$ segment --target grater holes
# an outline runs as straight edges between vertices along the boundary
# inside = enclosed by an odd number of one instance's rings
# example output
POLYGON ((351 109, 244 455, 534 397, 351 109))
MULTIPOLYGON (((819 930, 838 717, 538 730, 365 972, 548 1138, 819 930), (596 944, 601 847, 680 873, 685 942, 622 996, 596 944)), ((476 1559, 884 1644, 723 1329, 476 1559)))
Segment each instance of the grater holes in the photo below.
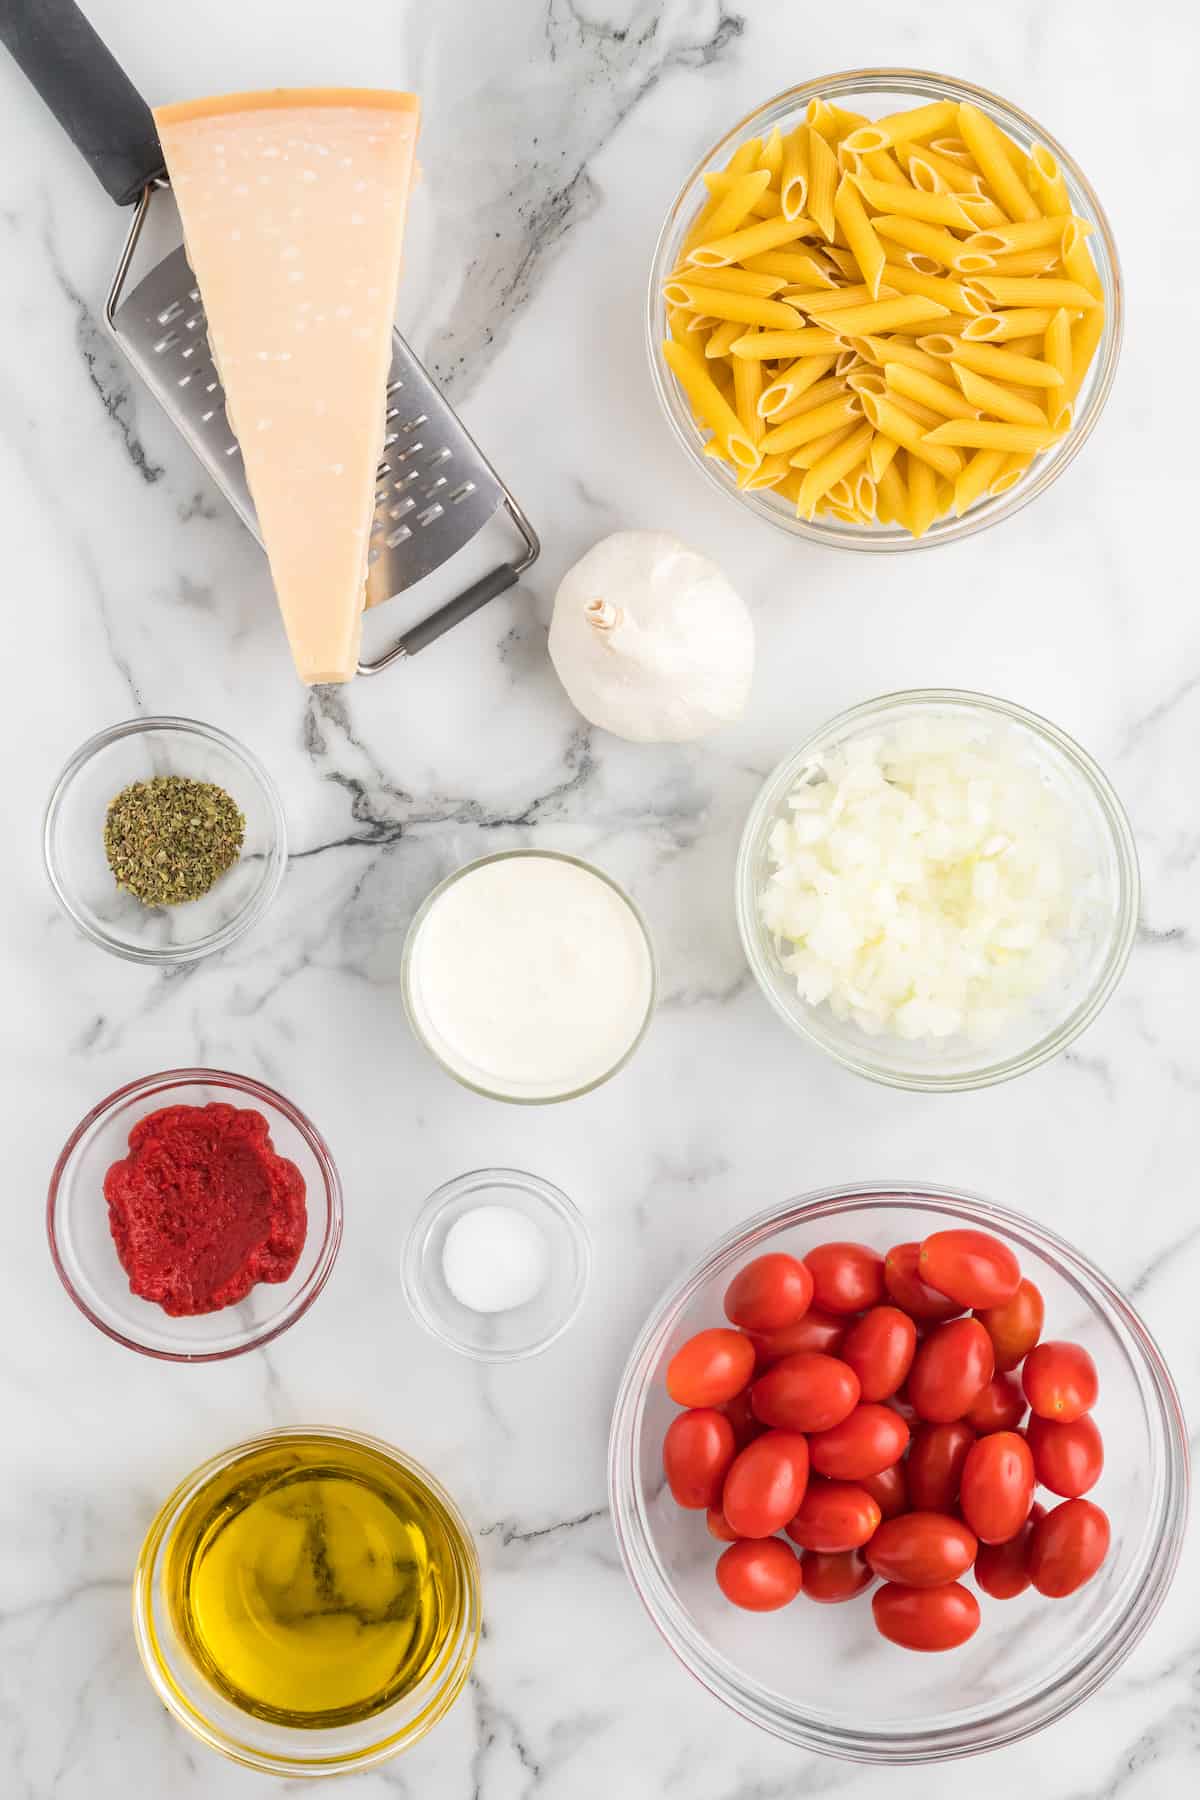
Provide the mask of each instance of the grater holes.
POLYGON ((406 433, 416 430, 428 423, 428 414, 422 413, 401 422, 400 430, 406 433))
POLYGON ((172 323, 184 310, 184 304, 182 300, 176 299, 170 303, 156 315, 156 322, 161 326, 166 326, 172 323))
POLYGON ((430 501, 438 491, 446 486, 446 476, 440 476, 433 481, 425 491, 425 498, 430 501))
POLYGON ((395 549, 412 537, 411 527, 403 525, 393 530, 387 537, 385 541, 388 549, 395 549))
POLYGON ((418 523, 423 527, 431 525, 444 514, 444 507, 439 503, 435 502, 418 514, 418 523))
POLYGON ((415 500, 410 496, 388 508, 388 517, 394 520, 398 520, 413 509, 416 504, 415 500))
POLYGON ((156 341, 153 347, 154 353, 160 355, 176 346, 180 341, 179 334, 174 331, 169 331, 156 341))
POLYGON ((239 454, 239 446, 237 440, 233 439, 226 447, 224 453, 226 457, 231 457, 239 454))
POLYGON ((467 480, 449 494, 447 498, 451 504, 458 504, 476 491, 476 485, 473 481, 467 480))

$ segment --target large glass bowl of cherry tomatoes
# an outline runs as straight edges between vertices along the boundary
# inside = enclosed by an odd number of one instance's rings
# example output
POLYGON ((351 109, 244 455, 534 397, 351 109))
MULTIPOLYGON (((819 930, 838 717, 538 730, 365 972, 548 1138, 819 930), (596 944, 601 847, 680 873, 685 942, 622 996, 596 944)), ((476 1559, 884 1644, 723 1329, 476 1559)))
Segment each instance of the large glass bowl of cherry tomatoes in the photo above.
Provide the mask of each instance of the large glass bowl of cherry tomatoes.
POLYGON ((655 1625, 692 1674, 741 1715, 793 1743, 856 1761, 918 1763, 988 1750, 1038 1731, 1084 1701, 1123 1661, 1157 1613, 1177 1567, 1188 1508, 1188 1438, 1177 1392, 1156 1343, 1129 1302, 1080 1252, 1031 1219, 961 1191, 910 1184, 822 1191, 755 1217, 724 1238, 661 1301, 641 1333, 624 1375, 612 1422, 609 1477, 613 1518, 625 1567, 655 1625))

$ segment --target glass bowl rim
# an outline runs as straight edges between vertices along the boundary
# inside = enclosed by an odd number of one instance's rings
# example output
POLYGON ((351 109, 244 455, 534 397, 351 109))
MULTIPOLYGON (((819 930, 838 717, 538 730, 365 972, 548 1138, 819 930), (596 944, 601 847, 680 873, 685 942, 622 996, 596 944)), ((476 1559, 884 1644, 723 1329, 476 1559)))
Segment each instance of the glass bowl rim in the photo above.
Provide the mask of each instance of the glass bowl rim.
POLYGON ((735 870, 735 904, 739 936, 755 982, 776 1013, 798 1035, 810 1041, 842 1067, 881 1084, 910 1092, 968 1092, 996 1085, 1037 1068, 1069 1046, 1102 1011, 1122 978, 1135 941, 1140 911, 1141 880, 1135 840, 1126 810, 1106 774, 1090 753, 1053 722, 1014 701, 966 689, 924 688, 894 691, 850 706, 823 723, 772 768, 751 803, 739 844, 735 870), (1056 750, 1083 779, 1105 821, 1116 858, 1121 889, 1118 916, 1101 976, 1065 1023, 1021 1053, 959 1073, 903 1072, 884 1068, 868 1056, 850 1054, 812 1026, 803 1002, 793 1011, 768 983, 762 929, 758 920, 752 868, 754 842, 769 812, 777 807, 785 789, 820 744, 851 727, 911 705, 959 707, 1015 724, 1056 750))
POLYGON ((443 1072, 468 1090, 489 1099, 518 1106, 552 1106, 587 1095, 607 1083, 627 1066, 644 1040, 657 1009, 660 977, 654 945, 644 913, 623 886, 596 863, 570 853, 540 846, 508 849, 477 857, 446 875, 426 896, 413 915, 406 932, 401 959, 401 991, 405 1014, 415 1039, 443 1072), (601 880, 625 905, 638 928, 648 955, 650 982, 645 1013, 637 1031, 620 1057, 605 1072, 582 1084, 560 1093, 540 1095, 514 1095, 471 1080, 443 1059, 422 1028, 412 996, 413 965, 419 931, 441 896, 459 881, 487 865, 519 858, 539 858, 570 864, 601 880))
MULTIPOLYGON (((339 1426, 302 1424, 270 1428, 212 1455, 177 1483, 156 1511, 139 1549, 132 1585, 133 1626, 140 1662, 155 1694, 173 1719, 203 1744, 241 1766, 294 1779, 316 1780, 374 1768, 418 1741, 445 1715, 461 1692, 473 1663, 482 1632, 481 1571, 473 1534, 456 1501, 423 1464, 385 1439, 339 1426), (278 1440, 298 1437, 320 1437, 371 1449, 419 1479, 442 1505, 454 1528, 462 1555, 465 1594, 463 1639, 454 1656, 453 1667, 443 1671, 444 1684, 423 1714, 423 1728, 407 1740, 384 1739, 380 1744, 311 1764, 285 1765, 276 1757, 233 1742, 181 1699, 164 1670, 153 1623, 152 1586, 168 1525, 186 1499, 214 1474, 239 1457, 278 1440)), ((320 1738, 318 1731, 304 1734, 310 1742, 320 1738)))
POLYGON ((300 1108, 275 1089, 255 1078, 226 1070, 183 1066, 132 1080, 96 1103, 70 1133, 56 1160, 49 1182, 46 1210, 46 1226, 52 1262, 65 1291, 83 1315, 107 1337, 126 1348, 159 1361, 194 1364, 224 1361, 272 1342, 304 1316, 327 1283, 340 1247, 343 1229, 343 1195, 340 1177, 325 1139, 300 1108), (242 1342, 227 1348, 197 1352, 172 1350, 148 1345, 115 1328, 94 1311, 70 1280, 60 1253, 56 1228, 59 1196, 64 1176, 80 1144, 93 1127, 133 1097, 167 1092, 173 1088, 198 1085, 231 1088, 280 1112, 301 1135, 319 1166, 326 1199, 326 1222, 319 1254, 311 1274, 293 1297, 290 1309, 242 1342))
POLYGON ((915 1181, 863 1181, 811 1190, 741 1221, 723 1234, 659 1297, 635 1340, 620 1377, 608 1445, 608 1500, 623 1567, 649 1618, 675 1657, 702 1686, 742 1717, 786 1741, 848 1761, 899 1765, 950 1760, 999 1748, 1055 1723, 1092 1695, 1125 1660, 1156 1617, 1178 1569, 1187 1522, 1190 1482, 1187 1423, 1178 1391, 1160 1347, 1132 1304, 1087 1256, 1040 1221, 954 1185, 915 1181), (736 1666, 708 1647, 690 1626, 660 1568, 644 1513, 637 1462, 642 1413, 655 1369, 678 1318, 702 1287, 737 1259, 769 1241, 782 1230, 823 1218, 836 1219, 869 1203, 958 1216, 968 1224, 995 1230, 1037 1252, 1082 1292, 1092 1313, 1114 1315, 1134 1346, 1158 1401, 1163 1453, 1163 1489, 1157 1517, 1142 1535, 1156 1544, 1145 1580, 1108 1636, 1086 1661, 1020 1703, 998 1704, 989 1720, 910 1732, 870 1733, 816 1723, 806 1725, 739 1676, 736 1666))
POLYGON ((191 963, 228 947, 258 922, 273 903, 286 870, 288 855, 286 819, 275 783, 256 755, 223 729, 183 715, 149 715, 122 720, 93 734, 74 751, 56 778, 45 808, 42 831, 43 861, 49 883, 63 911, 84 937, 112 954, 132 962, 158 967, 191 963), (261 878, 241 909, 222 926, 191 943, 163 948, 141 945, 103 929, 79 910, 64 880, 53 845, 60 813, 74 782, 95 757, 124 738, 141 736, 154 731, 202 738, 222 749, 258 785, 270 819, 271 841, 261 878))
POLYGON ((840 71, 781 90, 759 104, 728 129, 693 166, 672 201, 652 252, 645 316, 645 342, 654 390, 677 444, 716 491, 789 537, 862 553, 907 553, 961 541, 1010 518, 1045 491, 1076 458, 1096 426, 1111 393, 1122 348, 1124 328, 1124 287, 1119 255, 1109 219, 1089 179, 1065 147, 1020 107, 982 86, 929 70, 887 66, 840 71), (944 530, 917 537, 855 531, 836 522, 807 521, 783 515, 762 501, 755 491, 738 491, 711 458, 704 457, 685 427, 675 385, 661 358, 662 319, 661 289, 672 259, 666 255, 675 226, 702 175, 724 151, 777 108, 799 109, 816 96, 844 96, 865 88, 973 101, 992 119, 1010 117, 1051 152, 1087 201, 1112 283, 1112 300, 1096 362, 1096 379, 1064 443, 1052 458, 1040 460, 1002 498, 1004 503, 988 513, 974 506, 944 530))
POLYGON ((590 1226, 578 1207, 563 1190, 543 1177, 510 1167, 485 1167, 463 1173, 440 1185, 429 1195, 413 1221, 405 1245, 402 1266, 402 1286, 411 1311, 431 1336, 458 1352, 480 1362, 499 1364, 523 1361, 541 1354, 559 1339, 575 1321, 585 1301, 592 1274, 594 1250, 590 1226), (445 1328, 429 1305, 421 1269, 423 1246, 432 1228, 448 1206, 475 1187, 491 1184, 517 1188, 533 1195, 559 1217, 566 1226, 577 1256, 577 1272, 569 1304, 556 1326, 525 1346, 506 1349, 492 1349, 476 1346, 445 1328))

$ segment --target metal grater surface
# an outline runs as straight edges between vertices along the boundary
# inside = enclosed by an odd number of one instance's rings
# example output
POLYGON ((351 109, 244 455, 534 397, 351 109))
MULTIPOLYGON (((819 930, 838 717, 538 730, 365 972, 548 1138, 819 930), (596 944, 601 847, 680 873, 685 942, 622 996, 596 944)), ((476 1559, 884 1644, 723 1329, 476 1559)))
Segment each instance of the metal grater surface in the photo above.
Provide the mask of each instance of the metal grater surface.
MULTIPOLYGON (((473 538, 507 499, 500 480, 400 334, 394 330, 383 457, 380 463, 367 576, 367 606, 376 605, 410 589, 473 538)), ((224 392, 214 365, 198 290, 182 246, 156 265, 112 315, 112 329, 125 354, 179 428, 204 466, 256 537, 261 538, 240 450, 227 418, 224 392)))

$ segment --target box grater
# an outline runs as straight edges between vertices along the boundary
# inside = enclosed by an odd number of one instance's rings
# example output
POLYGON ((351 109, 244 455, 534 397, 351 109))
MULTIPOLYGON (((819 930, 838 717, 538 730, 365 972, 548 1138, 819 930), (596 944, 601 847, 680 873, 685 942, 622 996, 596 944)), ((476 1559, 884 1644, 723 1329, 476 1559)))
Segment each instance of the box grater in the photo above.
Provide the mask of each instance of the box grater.
MULTIPOLYGON (((224 394, 211 356, 201 298, 182 246, 172 251, 127 293, 131 269, 150 208, 169 185, 150 110, 72 0, 0 0, 0 38, 85 157, 112 199, 135 209, 105 307, 105 319, 117 343, 249 529, 260 536, 238 443, 226 416, 224 394)), ((378 471, 366 586, 368 608, 406 593, 465 546, 502 507, 524 543, 518 559, 499 564, 414 626, 378 659, 358 662, 358 674, 369 675, 418 652, 513 584, 538 557, 540 542, 524 513, 400 334, 394 331, 386 405, 384 452, 378 471)))

